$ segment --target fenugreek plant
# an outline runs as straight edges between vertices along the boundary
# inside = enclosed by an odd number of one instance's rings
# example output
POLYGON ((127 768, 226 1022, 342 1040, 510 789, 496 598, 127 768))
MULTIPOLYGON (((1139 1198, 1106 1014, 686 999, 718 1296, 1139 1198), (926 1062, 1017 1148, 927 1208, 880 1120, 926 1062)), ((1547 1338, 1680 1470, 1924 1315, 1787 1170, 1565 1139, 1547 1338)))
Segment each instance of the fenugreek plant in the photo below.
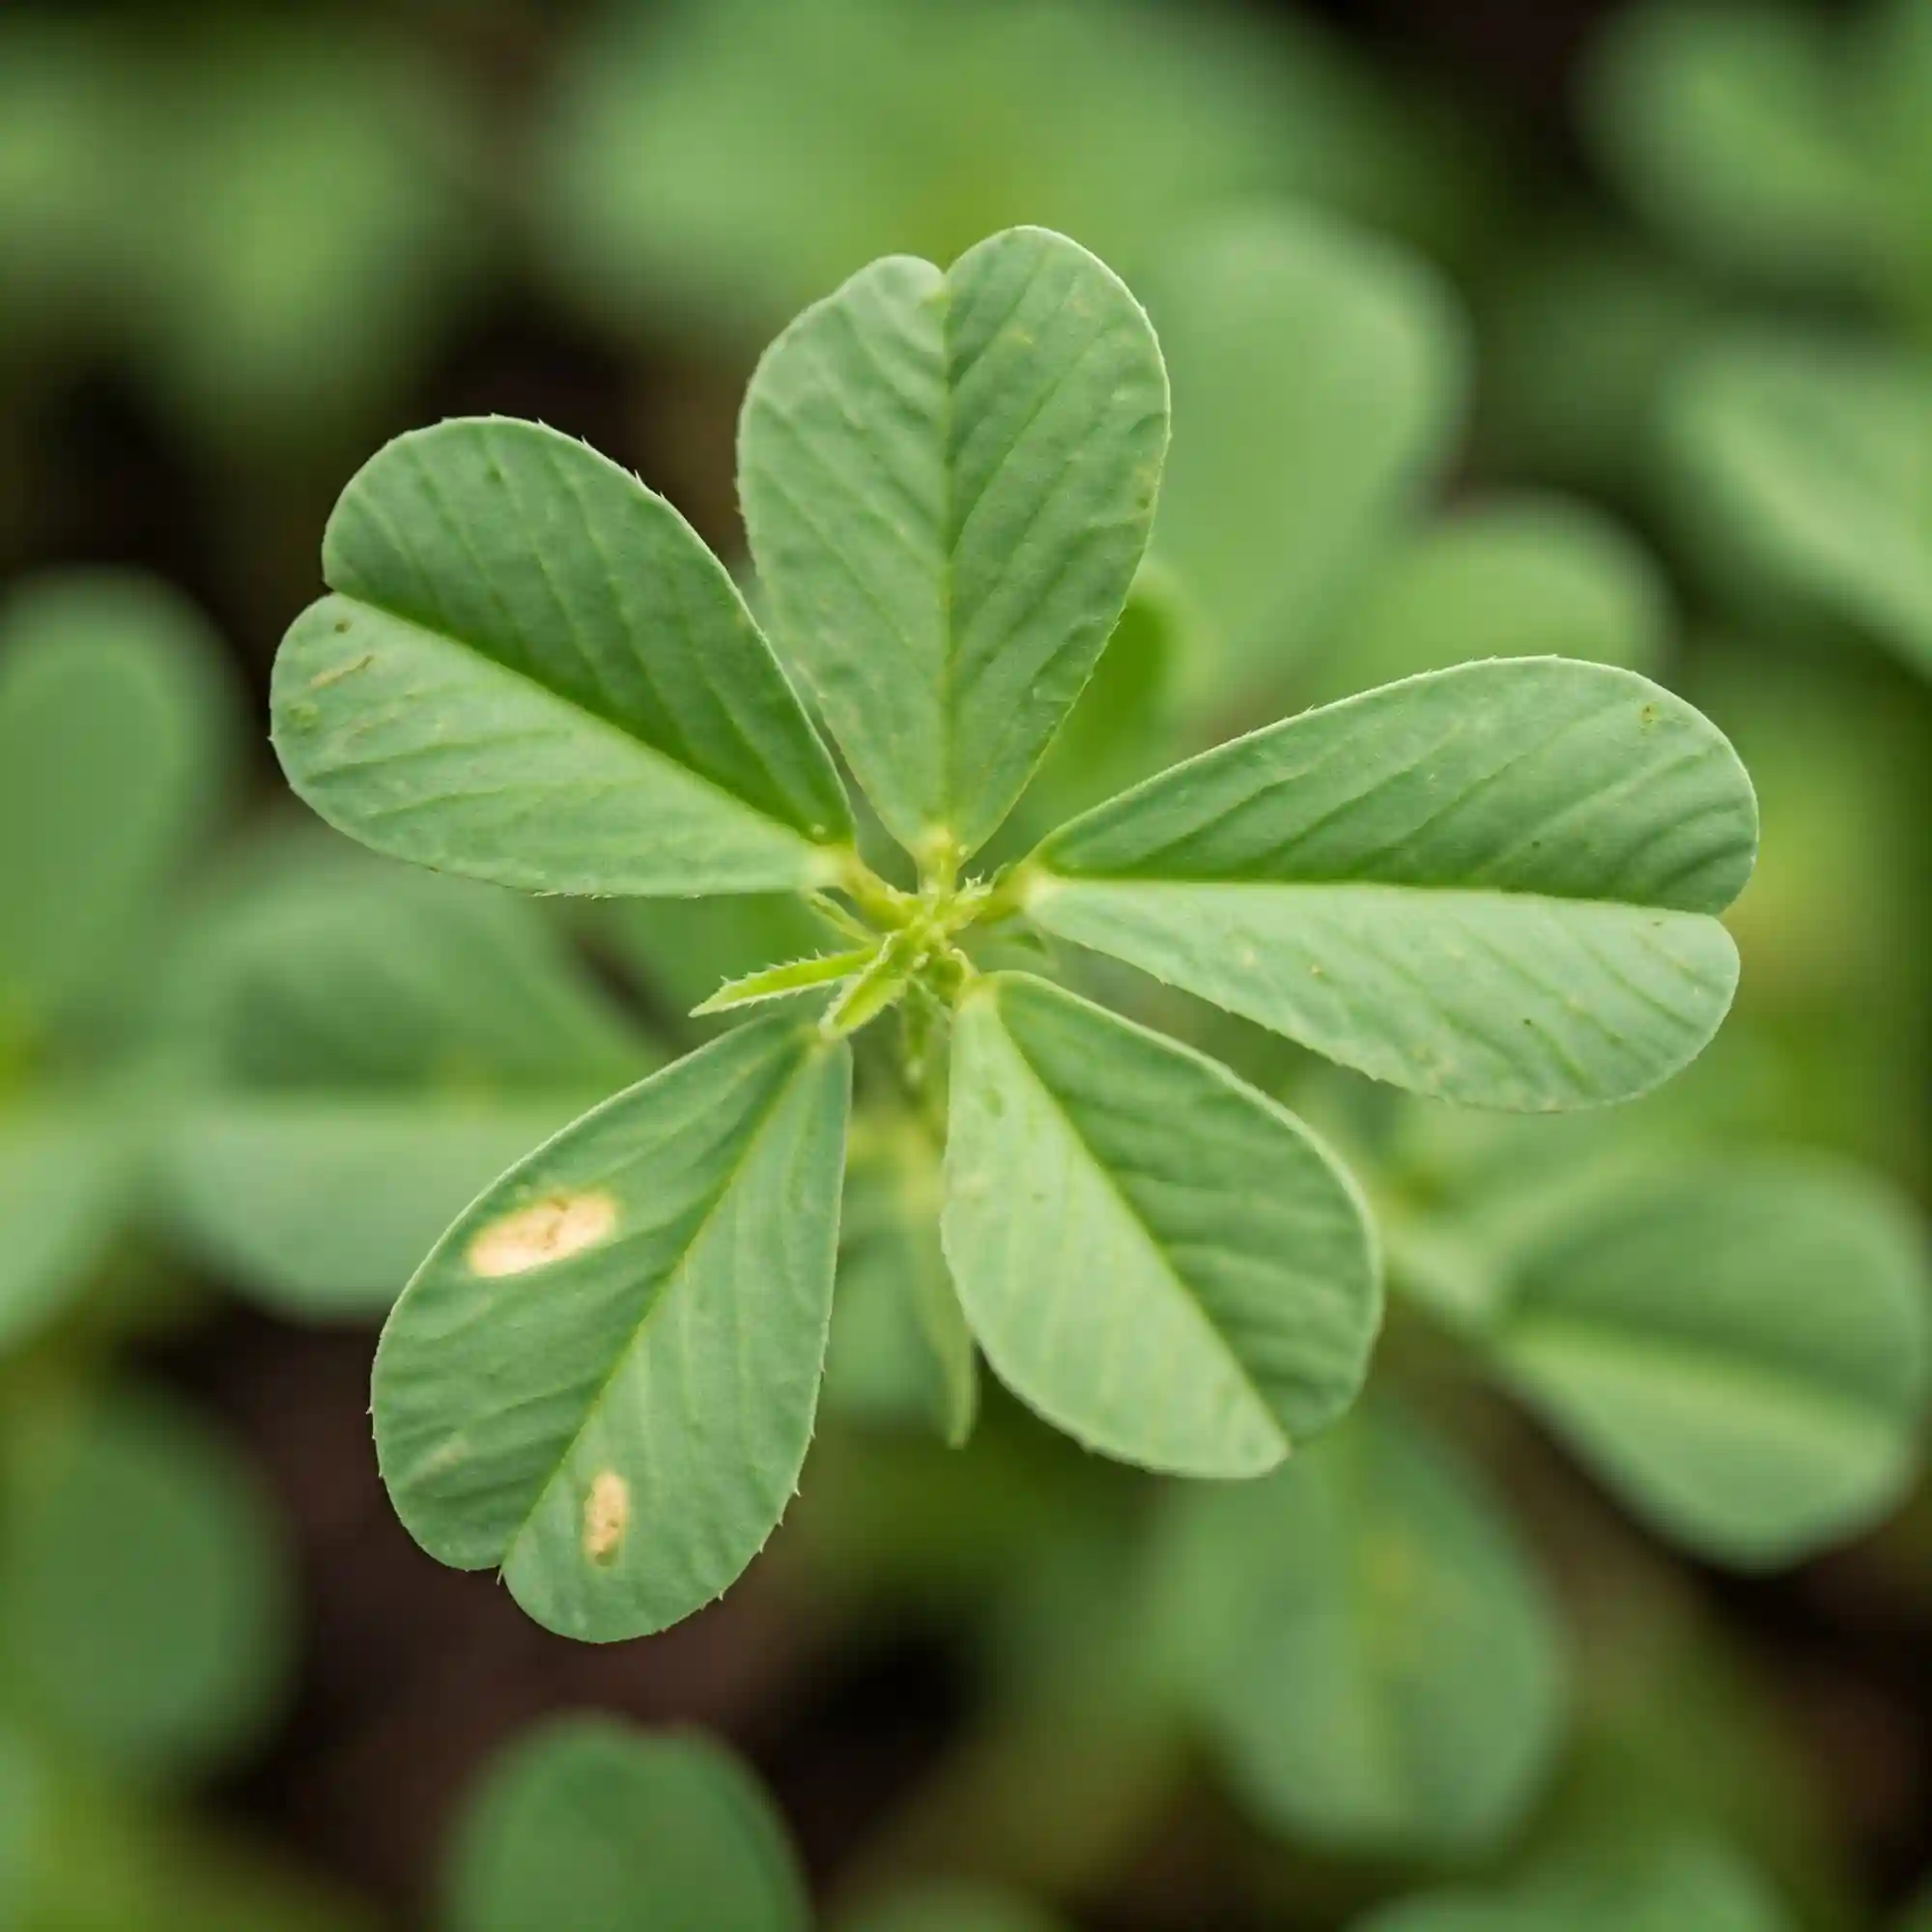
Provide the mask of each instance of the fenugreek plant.
POLYGON ((742 413, 740 480, 763 622, 674 508, 582 444, 535 424, 452 421, 397 440, 352 480, 326 533, 327 595, 295 622, 275 667, 274 741, 295 788, 327 820, 387 855, 532 892, 601 895, 799 895, 839 941, 719 988, 709 1010, 766 1009, 583 1116, 493 1185, 444 1234, 391 1313, 373 1375, 377 1453, 401 1519, 430 1553, 460 1568, 497 1567, 530 1615, 592 1641, 658 1631, 722 1592, 766 1541, 796 1484, 811 1432, 831 1307, 853 1057, 944 1127, 938 1212, 948 1290, 995 1373, 1038 1412, 1098 1453, 1200 1478, 1258 1476, 1349 1408, 1363 1381, 1381 1309, 1377 1241, 1350 1177, 1299 1121, 1218 1065, 996 956, 1041 939, 1103 952, 1380 1080, 1473 1105, 1533 1111, 1593 1106, 1646 1091, 1699 1052, 1731 1001, 1737 955, 1718 918, 1750 871, 1757 825, 1750 784, 1726 741, 1692 708, 1632 671, 1548 658, 1464 664, 1281 722, 1186 761, 1057 828, 1014 864, 976 870, 1107 646, 1149 539, 1167 435, 1167 384, 1156 338, 1133 297, 1100 262, 1059 235, 1018 228, 978 244, 949 269, 889 257, 804 314, 765 355, 742 413), (877 819, 858 818, 814 712, 877 819))
POLYGON ((696 1733, 645 1731, 605 1716, 563 1714, 514 1739, 490 1764, 464 1804, 447 1859, 443 1922, 451 1932, 520 1932, 533 1924, 559 1922, 589 1932, 806 1932, 817 1924, 842 1932, 1060 1932, 1061 1921, 1043 1909, 997 1889, 953 1882, 902 1885, 824 1918, 813 1912, 788 1827, 754 1772, 724 1747, 696 1733))

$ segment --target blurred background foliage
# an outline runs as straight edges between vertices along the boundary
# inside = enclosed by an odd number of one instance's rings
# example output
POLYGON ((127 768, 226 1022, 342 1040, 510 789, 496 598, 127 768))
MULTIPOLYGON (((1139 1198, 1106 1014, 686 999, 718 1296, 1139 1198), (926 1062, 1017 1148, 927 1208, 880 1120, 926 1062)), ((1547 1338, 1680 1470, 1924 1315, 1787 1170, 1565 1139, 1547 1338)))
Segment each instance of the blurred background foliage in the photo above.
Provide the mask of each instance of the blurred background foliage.
POLYGON ((1264 4, 1264 0, 343 0, 284 7, 13 0, 0 29, 0 1924, 34 1931, 802 1925, 809 1894, 840 1932, 1371 1927, 1379 1932, 1902 1932, 1932 1860, 1932 1508, 1916 1480, 1926 1412, 1932 558, 1932 8, 1922 0, 1264 4), (563 905, 400 871, 348 849, 279 798, 260 722, 267 662, 313 585, 320 525, 346 475, 386 435, 459 412, 537 415, 632 465, 733 554, 732 418, 752 360, 790 313, 881 252, 952 253, 1012 221, 1063 227, 1116 265, 1151 306, 1172 365, 1177 431, 1152 554, 1095 678, 1002 845, 1229 731, 1463 657, 1551 651, 1634 666, 1686 691, 1735 737, 1762 793, 1764 858, 1733 919, 1747 967, 1734 1021, 1684 1080, 1614 1116, 1498 1122, 1395 1097, 1097 961, 1061 961, 1293 1100, 1347 1152, 1374 1198, 1394 1291, 1374 1402, 1285 1472, 1249 1487, 1184 1489, 1085 1459, 980 1376, 936 1249, 932 1140, 874 1067, 863 1080, 824 1420, 791 1521, 731 1598, 666 1635, 608 1652, 567 1647, 414 1550, 381 1494, 366 1435, 366 1368, 381 1314, 440 1226, 512 1156, 703 1034, 688 1010, 727 976, 825 942, 791 903, 563 905))

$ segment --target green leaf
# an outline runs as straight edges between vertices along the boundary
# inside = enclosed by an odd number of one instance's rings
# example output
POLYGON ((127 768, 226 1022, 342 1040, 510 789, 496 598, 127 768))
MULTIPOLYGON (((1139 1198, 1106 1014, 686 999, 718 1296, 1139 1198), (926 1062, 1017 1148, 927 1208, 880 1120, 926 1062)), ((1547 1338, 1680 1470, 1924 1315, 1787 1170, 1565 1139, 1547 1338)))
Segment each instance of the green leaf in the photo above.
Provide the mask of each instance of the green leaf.
POLYGON ((971 1327, 999 1377, 1049 1419, 1094 1450, 1159 1469, 1208 1476, 1255 1475, 1345 1410, 1361 1386, 1381 1309, 1373 1236, 1352 1183, 1294 1117, 1214 1063, 1035 978, 1004 973, 977 982, 955 1015, 943 1230, 945 1250, 971 1327))
POLYGON ((1199 706, 1281 674, 1314 641, 1346 585, 1399 531, 1447 458, 1465 386, 1463 329, 1450 295, 1423 262, 1393 244, 1314 213, 1273 213, 1202 230, 1177 248, 1151 282, 1150 299, 1176 391, 1176 437, 1162 494, 1155 547, 1180 573, 1221 638, 1225 661, 1201 667, 1186 696, 1199 706))
POLYGON ((1548 1771, 1565 1713, 1565 1675, 1558 1634, 1542 1588, 1498 1507, 1435 1438, 1388 1413, 1365 1413, 1264 1483, 1187 1492, 1172 1556, 1199 1609, 1181 1656, 1192 1701, 1234 1785, 1259 1816, 1309 1841, 1365 1851, 1438 1853, 1489 1843, 1522 1815, 1548 1771))
POLYGON ((1468 1103, 1533 1112, 1622 1099, 1656 1085, 1701 1050, 1728 1008, 1738 971, 1734 945, 1716 920, 1748 876, 1756 836, 1755 806, 1747 777, 1724 739, 1690 706, 1637 675, 1609 668, 1537 659, 1475 664, 1405 681, 1258 731, 1180 765, 1076 820, 1044 841, 1022 881, 1027 914, 1047 932, 1114 955, 1381 1080, 1468 1103))
POLYGON ((1895 1932, 1932 1932, 1932 1889, 1927 1889, 1899 1922, 1895 1932))
POLYGON ((1554 655, 1652 671, 1662 656, 1667 611, 1666 592, 1655 564, 1620 526, 1579 500, 1526 495, 1493 500, 1442 521, 1411 537, 1382 562, 1344 610, 1304 690, 1324 700, 1474 659, 1554 655))
POLYGON ((201 1773, 252 1739, 280 1697, 291 1657, 290 1593, 274 1521, 245 1464, 192 1413, 153 1393, 122 1389, 75 1404, 15 1409, 10 1428, 9 1512, 0 1603, 0 1661, 13 1705, 68 1747, 116 1770, 146 1776, 201 1773))
POLYGON ((14 1349, 35 1334, 80 1293, 111 1249, 136 1190, 135 1146, 109 1098, 32 1094, 14 1104, 0 1101, 0 1349, 14 1349))
POLYGON ((1829 26, 1801 7, 1729 0, 1649 0, 1615 16, 1586 71, 1586 123, 1605 162, 1638 212, 1692 257, 1722 270, 1786 285, 1836 288, 1862 275, 1873 242, 1881 184, 1861 156, 1859 112, 1829 26))
POLYGON ((525 889, 583 894, 748 893, 829 883, 852 823, 835 770, 724 571, 671 505, 583 444, 536 425, 491 418, 452 421, 403 436, 379 452, 347 486, 324 538, 324 576, 333 590, 295 622, 276 660, 273 739, 293 787, 328 822, 388 855, 525 889))
POLYGON ((0 349, 11 349, 13 336, 23 335, 36 357, 59 354, 76 321, 91 323, 112 299, 110 241, 120 230, 127 172, 116 164, 114 146, 124 128, 134 78, 124 50, 105 42, 99 21, 14 10, 0 16, 0 283, 8 292, 0 322, 0 349))
POLYGON ((1914 1469, 1932 1364, 1932 1289, 1915 1218, 1877 1182, 1822 1161, 1764 1159, 1680 1171, 1572 1223, 1525 1259, 1488 1345, 1502 1372, 1637 1515, 1699 1552, 1752 1569, 1790 1561, 1867 1524, 1901 1496, 1914 1469))
POLYGON ((982 241, 946 270, 903 255, 876 262, 798 319, 766 352, 747 394, 740 437, 741 491, 753 552, 781 640, 888 831, 918 854, 971 853, 1000 825, 1094 667, 1123 604, 1149 535, 1167 431, 1167 391, 1158 344, 1133 297, 1100 262, 1060 235, 1023 227, 982 241))
POLYGON ((947 1882, 901 1889, 838 1921, 838 1932, 1058 1932, 1063 1922, 1039 1906, 999 1890, 972 1884, 947 1882))
POLYGON ((484 203, 466 191, 481 129, 450 70, 418 62, 396 36, 279 11, 231 18, 190 46, 138 47, 136 103, 144 167, 123 175, 123 299, 136 355, 165 401, 201 434, 242 446, 297 437, 314 444, 350 433, 388 397, 456 314, 482 257, 484 203))
POLYGON ((692 1010, 694 1017, 713 1015, 800 993, 815 991, 862 973, 877 959, 881 948, 870 944, 830 955, 814 955, 768 967, 726 982, 692 1010))
POLYGON ((0 1066, 12 1046, 43 1035, 123 974, 164 905, 165 891, 206 829, 224 762, 227 701, 218 645, 197 611, 164 583, 131 573, 77 572, 30 579, 0 607, 0 1066))
POLYGON ((752 1773, 730 1752, 697 1734, 646 1734, 611 1718, 585 1716, 555 1717, 519 1739, 492 1764, 459 1824, 441 1922, 452 1932, 526 1932, 539 1925, 568 1926, 571 1932, 809 1932, 810 1914, 803 1880, 783 1827, 752 1773))
POLYGON ((1736 331, 1713 340, 1685 368, 1666 395, 1663 425, 1680 497, 1693 522, 1732 553, 1743 569, 1787 597, 1792 594, 1880 638, 1923 674, 1932 671, 1932 371, 1886 350, 1829 339, 1736 331))
POLYGON ((214 1264, 270 1304, 314 1317, 385 1310, 449 1221, 497 1175, 608 1094, 648 1070, 659 1058, 569 958, 534 903, 462 881, 376 865, 351 850, 321 863, 292 853, 208 941, 192 963, 214 1030, 213 1089, 182 1109, 167 1138, 166 1176, 176 1220, 214 1264))
POLYGON ((644 1634, 678 1621, 722 1592, 761 1548, 793 1492, 811 1429, 831 1305, 850 1053, 784 1011, 742 1027, 598 1108, 506 1175, 457 1219, 391 1313, 375 1363, 373 1398, 379 1463, 399 1516, 428 1552, 459 1569, 499 1567, 514 1598, 546 1628, 594 1642, 644 1634))
POLYGON ((1925 110, 1932 94, 1932 17, 1918 0, 1880 0, 1864 12, 1853 30, 1861 128, 1882 185, 1889 287, 1886 292, 1897 299, 1921 343, 1932 342, 1932 118, 1925 110))
POLYGON ((1591 1857, 1550 1861, 1548 1868, 1500 1893, 1446 1892, 1414 1899, 1371 1915, 1354 1932, 1790 1932, 1791 1920, 1758 1877, 1721 1846, 1686 1835, 1628 1843, 1591 1857))

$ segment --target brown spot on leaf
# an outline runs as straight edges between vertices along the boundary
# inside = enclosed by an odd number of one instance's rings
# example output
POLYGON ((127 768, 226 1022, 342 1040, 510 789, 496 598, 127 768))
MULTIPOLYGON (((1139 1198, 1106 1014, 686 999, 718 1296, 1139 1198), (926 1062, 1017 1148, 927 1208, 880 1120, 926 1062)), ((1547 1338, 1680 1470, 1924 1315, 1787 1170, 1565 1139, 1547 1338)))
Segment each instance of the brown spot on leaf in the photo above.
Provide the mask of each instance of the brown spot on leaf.
POLYGON ((487 1224, 470 1239, 467 1257, 471 1273, 484 1277, 503 1277, 553 1264, 599 1243, 610 1236, 617 1223, 617 1204, 608 1192, 596 1190, 574 1194, 554 1194, 487 1224))

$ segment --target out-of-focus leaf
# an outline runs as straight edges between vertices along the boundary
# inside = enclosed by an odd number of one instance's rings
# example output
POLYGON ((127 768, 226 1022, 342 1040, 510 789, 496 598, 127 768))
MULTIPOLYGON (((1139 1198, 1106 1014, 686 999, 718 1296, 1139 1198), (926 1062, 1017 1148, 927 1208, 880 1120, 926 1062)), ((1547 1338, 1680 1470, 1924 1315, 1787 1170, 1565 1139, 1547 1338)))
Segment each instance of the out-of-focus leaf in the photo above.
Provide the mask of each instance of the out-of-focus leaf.
POLYGON ((945 1883, 903 1889, 837 1920, 838 1932, 1061 1932, 1062 1921, 1039 1906, 999 1890, 964 1883, 945 1883))
POLYGON ((1362 1204, 1346 1173, 1297 1120, 1220 1065, 1038 979, 1005 973, 978 981, 955 1015, 943 1243, 971 1326, 995 1372, 1030 1405, 1093 1449, 1155 1468, 1212 1476, 1253 1475, 1272 1466, 1346 1409, 1360 1388, 1381 1312, 1378 1264, 1362 1204))
POLYGON ((332 1887, 204 1831, 148 1793, 128 1789, 56 1749, 34 1747, 20 1733, 0 1734, 0 1922, 15 1932, 376 1932, 376 1917, 332 1887))
POLYGON ((120 50, 107 44, 95 22, 61 14, 11 9, 0 19, 0 286, 8 292, 0 310, 0 364, 10 339, 24 333, 38 355, 60 347, 73 324, 91 322, 111 297, 113 244, 122 213, 125 172, 117 163, 131 128, 132 75, 120 50))
POLYGON ((1865 1923, 1852 1900, 1864 1890, 1842 1832, 1842 1767, 1806 1736, 1804 1714, 1793 1708, 1777 1659, 1755 1651, 1695 1582, 1623 1537, 1595 1545, 1590 1590, 1571 1600, 1571 1625, 1581 1658, 1577 1719, 1565 1761, 1561 1840, 1587 1837, 1615 1844, 1652 1841, 1681 1832, 1720 1840, 1749 1860, 1792 1904, 1802 1925, 1848 1928, 1865 1923))
POLYGON ((1557 655, 1655 672, 1662 652, 1668 607, 1661 575, 1645 552, 1620 526, 1579 501, 1528 496, 1495 500, 1417 532, 1380 562, 1342 612, 1303 684, 1303 694, 1318 701, 1480 658, 1557 655))
POLYGON ((281 10, 231 18, 206 34, 143 53, 141 166, 123 172, 130 283, 120 298, 132 345, 170 405, 224 441, 339 435, 407 376, 466 288, 480 254, 481 215, 462 178, 473 130, 450 82, 456 69, 418 67, 401 45, 339 20, 321 25, 281 10))
POLYGON ((47 1036, 54 1022, 70 1018, 134 964, 169 884, 206 828, 225 763, 228 714, 217 645, 197 612, 167 585, 131 573, 75 572, 31 579, 0 607, 0 1063, 22 1040, 57 1055, 68 1042, 47 1036))
POLYGON ((1441 233, 1457 223, 1474 186, 1469 142, 1360 69, 1309 20, 1283 15, 1263 25, 1231 6, 1157 6, 1143 0, 992 0, 935 8, 915 0, 816 0, 809 10, 758 0, 679 0, 648 12, 615 7, 570 61, 545 139, 546 237, 568 284, 628 333, 642 315, 729 331, 753 343, 814 297, 880 255, 902 251, 949 262, 981 236, 1025 221, 1070 233, 1131 277, 1187 221, 1238 196, 1278 187, 1305 192, 1374 220, 1441 233))
POLYGON ((1917 326, 1920 343, 1932 344, 1932 13, 1918 0, 1875 0, 1862 14, 1855 52, 1861 128, 1867 136, 1874 166, 1885 187, 1881 218, 1891 278, 1889 291, 1917 326))
POLYGON ((354 853, 290 862, 223 921, 192 961, 214 1049, 212 1082, 175 1117, 165 1157, 170 1205, 182 1228, 242 1290, 300 1314, 363 1314, 386 1308, 448 1223, 490 1180, 600 1099, 647 1071, 660 1058, 571 962, 535 904, 485 887, 366 861, 354 853))
POLYGON ((1557 478, 1596 487, 1630 484, 1649 454, 1660 391, 1665 376, 1706 324, 1713 299, 1694 270, 1620 236, 1595 234, 1567 221, 1559 233, 1534 232, 1488 292, 1481 417, 1487 455, 1508 472, 1557 478))
POLYGON ((448 421, 392 440, 351 479, 323 541, 327 595, 295 621, 277 656, 271 704, 274 743, 294 789, 325 819, 385 855, 534 891, 657 895, 795 889, 831 883, 852 822, 838 774, 726 573, 672 505, 584 444, 535 424, 482 417, 448 421))
POLYGON ((1750 1568, 1787 1562, 1866 1524, 1897 1499, 1913 1469, 1932 1362, 1932 1290, 1921 1227, 1884 1188, 1856 1173, 1792 1159, 1679 1171, 1565 1229, 1525 1261, 1488 1344, 1505 1374, 1636 1513, 1697 1551, 1750 1568))
POLYGON ((0 1663, 14 1708, 74 1750, 144 1777, 200 1772, 250 1742, 279 1698, 290 1658, 289 1590, 274 1524, 247 1468, 193 1414, 149 1392, 121 1387, 88 1400, 29 1409, 16 1418, 10 1441, 8 1529, 0 1601, 0 1663))
POLYGON ((739 438, 740 488, 751 545, 783 655, 798 670, 872 806, 895 839, 919 856, 973 853, 1004 820, 1098 660, 1120 615, 1148 540, 1167 438, 1167 388, 1160 352, 1143 310, 1111 270, 1076 243, 1045 230, 1023 227, 980 242, 945 270, 907 256, 882 258, 798 318, 766 352, 747 392, 739 438))
POLYGON ((12 9, 0 26, 0 284, 9 291, 0 340, 23 329, 36 353, 113 352, 128 356, 193 428, 227 443, 336 437, 408 369, 467 282, 480 252, 481 213, 470 200, 474 124, 441 71, 417 66, 400 44, 338 19, 325 31, 284 9, 227 16, 204 34, 157 34, 139 15, 41 16, 12 9))
POLYGON ((543 1925, 578 1932, 806 1932, 811 1918, 805 1888, 782 1825, 751 1772, 724 1748, 696 1734, 646 1734, 607 1717, 557 1718, 517 1741, 491 1766, 460 1823, 451 1861, 443 1923, 449 1932, 526 1932, 543 1925))
POLYGON ((1372 1076, 1440 1097, 1519 1111, 1559 1110, 1631 1097, 1677 1071, 1705 1045, 1729 1006, 1737 976, 1736 949, 1716 918, 1748 878, 1757 831, 1749 780, 1722 735, 1682 700, 1630 671, 1559 659, 1473 664, 1406 680, 1260 730, 1175 767, 1055 832, 1021 874, 1026 913, 1043 930, 1123 960, 1372 1076))
POLYGON ((391 1315, 374 1364, 373 1400, 379 1463, 400 1518, 431 1555, 459 1569, 497 1568, 518 1603, 550 1630, 601 1642, 655 1632, 699 1608, 734 1580, 770 1536, 793 1492, 810 1435, 830 1318, 851 1054, 783 1009, 739 1028, 593 1111, 503 1177, 460 1216, 412 1280, 391 1315))
POLYGON ((1220 223, 1176 246, 1146 284, 1174 389, 1176 429, 1154 534, 1156 554, 1174 563, 1218 635, 1219 656, 1193 668, 1184 696, 1199 708, 1280 679, 1316 639, 1347 584, 1397 534, 1444 462, 1459 422, 1465 376, 1462 323, 1449 293, 1425 263, 1390 243, 1314 213, 1277 213, 1220 223))
POLYGON ((1721 270, 1784 284, 1834 287, 1859 278, 1868 267, 1881 187, 1862 152, 1859 106, 1832 28, 1806 8, 1767 0, 1645 0, 1614 17, 1587 71, 1586 120, 1604 160, 1641 213, 1692 256, 1721 270))
POLYGON ((1451 1891, 1411 1901, 1373 1914, 1355 1932, 1790 1932, 1791 1919, 1756 1875, 1718 1844, 1681 1836, 1671 1836, 1552 1862, 1549 1868, 1496 1895, 1451 1891))
POLYGON ((0 1098, 0 1350, 15 1346, 60 1311, 82 1289, 114 1241, 133 1191, 136 1147, 110 1098, 63 1100, 56 1096, 31 1094, 12 1104, 0 1098))
POLYGON ((45 1799, 43 1776, 28 1740, 10 1728, 0 1727, 0 1922, 13 1927, 24 1923, 32 1892, 34 1854, 45 1835, 45 1799))
POLYGON ((1755 332, 1718 337, 1685 366, 1666 400, 1663 431, 1686 515, 1768 583, 1876 635, 1922 672, 1932 672, 1932 367, 1882 349, 1833 340, 1755 332))
POLYGON ((1187 1492, 1168 1553, 1181 1683, 1235 1787, 1263 1819, 1312 1841, 1368 1851, 1437 1851, 1485 1844, 1509 1828, 1537 1793, 1562 1724, 1566 1693, 1559 1639, 1541 1586, 1498 1507, 1442 1446, 1407 1420, 1371 1409, 1262 1483, 1187 1492))
POLYGON ((978 1357, 940 1243, 941 1187, 939 1163, 923 1127, 889 1114, 879 1118, 881 1146, 868 1173, 856 1165, 848 1176, 844 1227, 825 1379, 826 1406, 858 1421, 923 1423, 952 1446, 961 1446, 972 1434, 979 1406, 978 1357))

